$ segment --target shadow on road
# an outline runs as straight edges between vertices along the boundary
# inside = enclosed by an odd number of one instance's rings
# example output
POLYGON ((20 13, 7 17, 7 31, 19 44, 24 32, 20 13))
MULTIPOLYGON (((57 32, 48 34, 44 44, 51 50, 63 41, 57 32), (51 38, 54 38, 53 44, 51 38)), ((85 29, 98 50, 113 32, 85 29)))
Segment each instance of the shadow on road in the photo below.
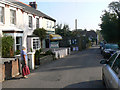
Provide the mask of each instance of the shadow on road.
POLYGON ((5 80, 15 80, 26 79, 20 75, 15 77, 11 78, 5 80))
POLYGON ((102 83, 102 80, 96 80, 92 81, 89 81, 83 82, 72 84, 67 86, 60 90, 63 90, 67 88, 92 88, 90 89, 95 88, 104 88, 105 90, 105 88, 102 83))

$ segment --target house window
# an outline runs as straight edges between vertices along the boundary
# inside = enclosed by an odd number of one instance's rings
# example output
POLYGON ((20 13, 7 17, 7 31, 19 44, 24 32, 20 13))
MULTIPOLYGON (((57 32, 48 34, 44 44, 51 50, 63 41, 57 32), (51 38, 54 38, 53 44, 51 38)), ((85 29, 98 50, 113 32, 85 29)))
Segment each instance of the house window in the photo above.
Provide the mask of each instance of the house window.
POLYGON ((16 50, 21 50, 22 42, 22 37, 16 37, 16 50))
POLYGON ((52 28, 52 22, 47 21, 47 28, 52 28))
POLYGON ((16 11, 14 10, 10 10, 10 22, 11 24, 15 24, 16 22, 16 11))
POLYGON ((39 39, 33 39, 33 49, 39 49, 40 47, 40 43, 39 39))
POLYGON ((0 7, 0 22, 4 23, 3 22, 4 16, 4 8, 2 7, 0 7))
POLYGON ((52 28, 52 22, 50 22, 50 28, 52 28))
POLYGON ((39 18, 36 18, 36 28, 39 28, 39 18))
POLYGON ((47 28, 49 28, 49 22, 47 20, 47 28))
POLYGON ((32 16, 29 16, 29 27, 32 28, 32 16))

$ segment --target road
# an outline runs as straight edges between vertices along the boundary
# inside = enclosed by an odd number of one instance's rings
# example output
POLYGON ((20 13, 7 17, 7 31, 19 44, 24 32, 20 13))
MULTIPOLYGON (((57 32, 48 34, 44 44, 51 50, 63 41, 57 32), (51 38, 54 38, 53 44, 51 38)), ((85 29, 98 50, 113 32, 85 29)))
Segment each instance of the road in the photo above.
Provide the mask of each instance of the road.
POLYGON ((55 61, 45 65, 40 66, 39 68, 35 70, 30 74, 28 79, 18 78, 17 78, 3 82, 3 88, 104 88, 103 84, 102 86, 101 73, 101 67, 102 67, 99 62, 102 57, 98 48, 99 47, 92 47, 92 48, 82 51, 73 54, 61 59, 55 61))

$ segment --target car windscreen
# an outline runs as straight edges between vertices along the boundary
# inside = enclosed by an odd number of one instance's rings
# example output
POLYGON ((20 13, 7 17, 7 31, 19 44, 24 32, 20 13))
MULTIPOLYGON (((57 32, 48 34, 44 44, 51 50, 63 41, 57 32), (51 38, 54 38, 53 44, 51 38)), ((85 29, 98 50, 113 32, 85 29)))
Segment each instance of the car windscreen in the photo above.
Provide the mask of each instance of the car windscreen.
POLYGON ((105 47, 107 49, 118 49, 120 47, 116 44, 106 44, 105 47))

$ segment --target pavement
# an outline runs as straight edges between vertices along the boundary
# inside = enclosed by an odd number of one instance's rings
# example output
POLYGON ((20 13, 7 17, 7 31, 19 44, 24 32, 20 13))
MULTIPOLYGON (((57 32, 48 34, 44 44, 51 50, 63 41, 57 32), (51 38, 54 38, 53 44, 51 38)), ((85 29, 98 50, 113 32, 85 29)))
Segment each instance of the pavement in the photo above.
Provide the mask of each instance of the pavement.
POLYGON ((100 62, 100 59, 102 59, 102 55, 100 53, 100 49, 99 51, 98 47, 94 46, 94 47, 76 53, 72 53, 72 54, 66 57, 55 61, 41 66, 35 70, 31 72, 31 74, 27 77, 29 77, 28 79, 24 79, 19 77, 13 78, 15 79, 5 81, 2 83, 2 87, 5 88, 104 88, 103 83, 102 85, 101 74, 102 74, 101 69, 102 67, 99 62, 100 62))

